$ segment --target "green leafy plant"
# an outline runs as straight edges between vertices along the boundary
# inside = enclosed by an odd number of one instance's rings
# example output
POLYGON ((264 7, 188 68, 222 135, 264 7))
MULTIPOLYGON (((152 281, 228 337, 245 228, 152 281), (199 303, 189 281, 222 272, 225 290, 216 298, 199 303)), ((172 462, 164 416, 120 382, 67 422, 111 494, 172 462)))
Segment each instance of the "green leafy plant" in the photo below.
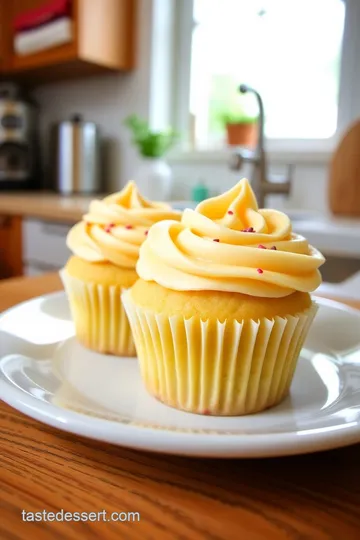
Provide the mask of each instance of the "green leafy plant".
POLYGON ((257 122, 258 118, 257 116, 252 116, 240 111, 234 111, 225 112, 220 115, 220 119, 221 121, 224 125, 231 124, 252 124, 257 122))
POLYGON ((258 119, 258 107, 257 102, 252 94, 240 94, 238 89, 240 84, 238 80, 229 75, 217 74, 212 77, 211 84, 211 92, 209 106, 209 117, 210 131, 215 132, 222 132, 223 128, 228 124, 237 124, 241 123, 250 124, 256 123, 258 119))
POLYGON ((152 131, 149 127, 148 122, 138 117, 137 115, 133 114, 125 119, 124 123, 130 130, 132 134, 132 142, 138 149, 142 156, 153 158, 161 157, 167 153, 174 144, 178 138, 177 132, 170 128, 168 130, 160 131, 152 131))

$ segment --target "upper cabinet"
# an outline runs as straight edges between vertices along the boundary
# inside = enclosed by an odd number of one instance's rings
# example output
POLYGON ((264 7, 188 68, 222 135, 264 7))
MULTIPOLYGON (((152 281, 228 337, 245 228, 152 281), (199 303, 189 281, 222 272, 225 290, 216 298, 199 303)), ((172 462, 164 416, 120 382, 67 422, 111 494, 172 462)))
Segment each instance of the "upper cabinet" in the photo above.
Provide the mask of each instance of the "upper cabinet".
POLYGON ((130 70, 134 68, 135 16, 136 0, 10 0, 0 0, 0 70, 3 75, 35 84, 41 82, 70 78, 100 72, 130 70))
POLYGON ((9 36, 9 32, 8 11, 9 3, 5 0, 0 0, 0 77, 8 67, 9 54, 10 50, 9 45, 10 45, 9 36))

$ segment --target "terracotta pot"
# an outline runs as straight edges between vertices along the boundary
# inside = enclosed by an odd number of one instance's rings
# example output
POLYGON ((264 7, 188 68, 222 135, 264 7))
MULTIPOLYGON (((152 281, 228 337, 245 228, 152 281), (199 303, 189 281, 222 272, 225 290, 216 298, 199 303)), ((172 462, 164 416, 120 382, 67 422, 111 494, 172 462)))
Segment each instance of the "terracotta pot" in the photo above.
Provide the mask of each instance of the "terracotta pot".
POLYGON ((236 124, 226 124, 227 136, 227 141, 228 145, 233 146, 244 146, 252 148, 256 146, 258 133, 258 128, 257 123, 240 123, 236 124))

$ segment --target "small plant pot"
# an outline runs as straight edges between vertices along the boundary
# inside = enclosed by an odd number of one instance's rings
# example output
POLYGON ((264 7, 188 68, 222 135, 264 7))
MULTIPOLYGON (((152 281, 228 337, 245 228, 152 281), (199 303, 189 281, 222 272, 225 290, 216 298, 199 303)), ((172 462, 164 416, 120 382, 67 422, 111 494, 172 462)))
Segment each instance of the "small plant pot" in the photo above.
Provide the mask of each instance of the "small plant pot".
POLYGON ((226 125, 227 135, 227 144, 230 146, 243 146, 253 148, 256 146, 258 133, 258 126, 256 122, 252 123, 240 123, 232 124, 230 123, 226 125))

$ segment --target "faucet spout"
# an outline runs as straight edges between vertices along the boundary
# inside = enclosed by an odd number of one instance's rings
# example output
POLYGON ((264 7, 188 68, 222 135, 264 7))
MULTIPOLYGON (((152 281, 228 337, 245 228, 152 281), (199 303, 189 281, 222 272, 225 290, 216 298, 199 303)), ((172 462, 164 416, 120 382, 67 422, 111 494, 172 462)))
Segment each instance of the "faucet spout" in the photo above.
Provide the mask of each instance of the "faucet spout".
POLYGON ((253 164, 253 174, 251 182, 254 192, 257 198, 260 209, 265 206, 265 196, 273 193, 288 195, 290 191, 291 181, 292 166, 289 167, 289 177, 281 182, 272 182, 268 180, 267 167, 267 162, 264 144, 264 139, 265 117, 263 101, 258 91, 248 85, 242 84, 239 88, 240 93, 244 94, 249 92, 255 95, 258 105, 259 112, 258 129, 258 137, 256 150, 252 152, 244 149, 239 150, 235 154, 231 156, 229 164, 230 169, 235 170, 240 170, 245 162, 253 164))
POLYGON ((251 87, 245 84, 241 84, 239 88, 240 93, 244 94, 251 93, 255 95, 257 102, 259 111, 258 132, 258 140, 257 147, 258 151, 264 151, 264 139, 265 117, 263 101, 258 91, 251 87))

